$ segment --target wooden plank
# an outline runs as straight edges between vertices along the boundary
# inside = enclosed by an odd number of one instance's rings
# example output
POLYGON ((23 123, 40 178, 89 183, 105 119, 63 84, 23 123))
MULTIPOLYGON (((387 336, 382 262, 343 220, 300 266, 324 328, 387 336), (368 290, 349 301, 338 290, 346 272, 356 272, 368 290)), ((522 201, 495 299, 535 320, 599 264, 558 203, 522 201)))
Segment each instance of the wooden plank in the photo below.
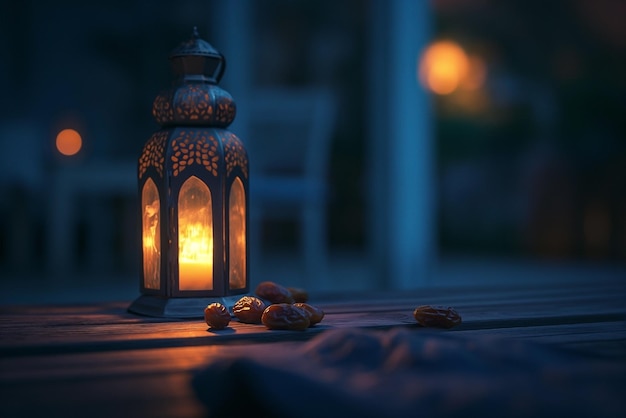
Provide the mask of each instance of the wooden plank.
MULTIPOLYGON (((24 417, 39 416, 43 412, 46 417, 125 417, 129 416, 144 417, 197 417, 206 416, 206 412, 195 396, 190 385, 192 371, 201 368, 215 355, 245 353, 256 349, 256 344, 236 347, 214 346, 204 346, 84 353, 78 353, 0 358, 0 417, 24 417)), ((290 343, 280 343, 280 349, 290 349, 290 343)))
POLYGON ((517 302, 526 300, 537 301, 546 300, 558 304, 562 301, 580 301, 598 299, 613 301, 618 304, 623 301, 626 294, 626 284, 618 284, 591 286, 573 286, 569 287, 557 286, 541 286, 532 288, 516 286, 476 288, 429 288, 416 291, 396 292, 363 293, 343 296, 339 295, 327 295, 321 297, 321 303, 328 307, 337 306, 345 310, 355 306, 359 309, 361 305, 367 304, 373 306, 381 304, 385 305, 407 301, 424 304, 441 304, 453 306, 457 304, 478 304, 482 306, 503 301, 517 302))
POLYGON ((88 417, 94 418, 127 417, 168 417, 197 418, 206 416, 206 411, 194 395, 190 385, 190 375, 186 372, 154 374, 120 374, 115 376, 96 378, 89 376, 81 378, 56 381, 38 380, 0 381, 0 417, 34 417, 38 416, 71 418, 88 417))
MULTIPOLYGON (((104 322, 92 323, 75 323, 57 325, 43 324, 20 324, 2 328, 3 334, 0 353, 4 348, 49 345, 57 343, 117 342, 144 340, 190 339, 199 338, 220 338, 230 340, 244 338, 262 338, 262 334, 293 335, 293 332, 270 332, 264 326, 245 324, 233 320, 229 329, 221 331, 209 331, 203 320, 136 323, 119 323, 112 319, 108 324, 105 318, 104 322)), ((625 316, 622 312, 603 305, 578 306, 575 312, 560 308, 554 309, 551 304, 536 304, 525 307, 502 304, 488 308, 472 306, 463 306, 458 308, 464 319, 464 327, 483 328, 530 324, 534 325, 580 322, 594 322, 620 319, 625 316)), ((313 332, 330 328, 353 327, 379 327, 414 324, 415 322, 412 316, 413 304, 402 306, 394 306, 381 310, 349 312, 329 312, 320 325, 305 332, 313 332)))
MULTIPOLYGON (((0 411, 2 416, 34 416, 36 412, 46 411, 46 416, 82 416, 88 411, 90 417, 127 416, 178 416, 182 417, 203 416, 205 412, 195 397, 189 385, 191 372, 202 367, 212 357, 225 354, 246 354, 258 348, 267 348, 266 344, 249 344, 240 346, 202 346, 47 355, 0 358, 0 411)), ((551 338, 556 337, 556 342, 561 346, 563 333, 569 338, 569 346, 575 347, 578 341, 587 342, 591 339, 624 341, 624 328, 621 322, 575 325, 567 326, 521 327, 495 330, 459 330, 464 334, 519 338, 554 344, 551 338)), ((275 343, 275 350, 293 350, 299 345, 292 342, 275 343)))
MULTIPOLYGON (((106 378, 124 375, 157 375, 169 373, 188 372, 204 365, 209 359, 218 355, 231 354, 246 354, 268 344, 249 344, 236 346, 211 345, 128 350, 118 351, 74 353, 67 353, 51 355, 6 357, 0 358, 0 382, 77 380, 87 378, 106 378)), ((280 350, 297 346, 296 342, 272 343, 280 346, 280 350)))
MULTIPOLYGON (((20 337, 6 342, 0 348, 0 355, 7 356, 37 355, 55 353, 104 351, 162 347, 197 346, 201 345, 304 340, 326 330, 336 328, 360 328, 383 329, 399 326, 417 327, 411 311, 402 311, 347 313, 329 314, 322 324, 302 332, 282 331, 271 331, 260 325, 241 324, 233 321, 231 328, 220 331, 209 331, 203 322, 152 323, 136 325, 118 324, 110 325, 58 327, 36 336, 20 335, 20 337)), ((622 320, 621 314, 605 314, 581 316, 553 316, 552 321, 541 312, 534 316, 520 317, 516 311, 510 312, 507 316, 499 310, 501 316, 495 320, 491 314, 487 319, 472 319, 471 314, 458 329, 463 330, 492 330, 500 328, 554 325, 584 322, 600 322, 622 320)))
POLYGON ((0 416, 34 416, 44 411, 47 416, 88 416, 95 417, 126 416, 169 416, 192 417, 205 415, 189 384, 192 371, 204 365, 211 357, 227 353, 248 353, 260 347, 291 351, 307 340, 328 329, 345 328, 388 329, 394 327, 405 327, 415 332, 431 332, 417 326, 412 316, 413 309, 419 304, 439 304, 454 306, 463 315, 463 324, 451 330, 441 330, 461 335, 518 339, 567 348, 608 359, 615 364, 623 364, 626 357, 625 285, 621 283, 575 283, 570 286, 548 283, 536 287, 512 286, 473 288, 432 288, 403 292, 374 292, 345 295, 313 295, 312 302, 327 311, 323 323, 304 332, 270 331, 261 326, 232 322, 232 327, 222 331, 209 331, 203 320, 175 320, 141 317, 127 313, 128 302, 75 306, 40 306, 0 307, 0 416))
POLYGON ((573 349, 589 355, 611 358, 622 362, 626 362, 626 326, 623 321, 608 321, 605 322, 561 324, 557 325, 523 326, 506 328, 476 329, 457 329, 458 333, 476 336, 486 336, 500 338, 514 338, 573 349))
MULTIPOLYGON (((215 344, 160 348, 118 350, 72 353, 45 353, 35 356, 24 354, 12 356, 4 356, 0 358, 0 381, 42 380, 79 379, 88 377, 95 378, 109 377, 124 374, 153 374, 172 373, 192 370, 202 365, 211 357, 224 354, 247 354, 272 343, 280 350, 296 349, 300 343, 296 341, 283 342, 251 343, 240 345, 227 345, 215 344)), ((566 347, 584 346, 587 352, 593 344, 611 344, 614 350, 622 349, 619 359, 626 360, 626 328, 621 321, 559 325, 530 326, 490 329, 468 329, 462 327, 440 331, 445 333, 452 332, 464 335, 522 339, 566 347)), ((426 332, 430 335, 431 331, 413 325, 409 328, 417 332, 426 332)))
MULTIPOLYGON (((204 411, 196 399, 189 385, 190 372, 201 367, 212 357, 225 354, 246 354, 256 349, 267 348, 265 343, 234 346, 208 345, 150 349, 96 352, 70 353, 51 355, 0 357, 0 411, 2 416, 34 416, 36 412, 46 410, 46 416, 80 416, 88 411, 91 417, 126 415, 153 416, 179 416, 183 417, 202 416, 204 411)), ((622 322, 615 322, 550 326, 536 326, 490 329, 455 329, 459 334, 522 339, 573 348, 597 354, 597 350, 584 345, 593 342, 617 342, 623 349, 626 338, 626 331, 622 322)), ((623 352, 615 351, 614 343, 611 350, 598 353, 624 362, 623 352)), ((292 342, 274 343, 276 350, 292 350, 298 348, 298 343, 292 342)), ((420 328, 412 327, 418 333, 420 328)))
POLYGON ((441 288, 407 292, 374 292, 352 295, 344 299, 329 297, 320 299, 319 303, 311 302, 325 309, 326 316, 322 324, 304 332, 270 331, 259 325, 242 324, 234 320, 230 329, 214 332, 209 330, 202 319, 181 321, 137 316, 126 312, 127 302, 79 306, 0 307, 0 355, 14 356, 55 352, 83 352, 216 344, 302 340, 330 328, 387 328, 395 326, 415 326, 412 310, 420 304, 440 304, 453 306, 463 315, 463 324, 459 329, 489 329, 614 321, 625 319, 624 294, 625 285, 618 283, 601 283, 596 286, 577 284, 567 287, 550 284, 532 289, 526 287, 510 286, 498 288, 492 287, 477 289, 441 288))

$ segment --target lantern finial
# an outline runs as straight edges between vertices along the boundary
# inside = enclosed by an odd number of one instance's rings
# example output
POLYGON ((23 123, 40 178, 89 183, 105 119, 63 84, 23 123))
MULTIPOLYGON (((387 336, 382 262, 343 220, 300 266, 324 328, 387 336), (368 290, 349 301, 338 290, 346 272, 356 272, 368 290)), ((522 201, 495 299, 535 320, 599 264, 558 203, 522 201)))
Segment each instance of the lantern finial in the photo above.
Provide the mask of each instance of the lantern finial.
POLYGON ((194 26, 191 38, 183 42, 170 53, 169 57, 171 61, 173 70, 179 81, 200 81, 215 84, 219 83, 225 69, 225 60, 222 54, 210 44, 199 37, 197 26, 194 26))

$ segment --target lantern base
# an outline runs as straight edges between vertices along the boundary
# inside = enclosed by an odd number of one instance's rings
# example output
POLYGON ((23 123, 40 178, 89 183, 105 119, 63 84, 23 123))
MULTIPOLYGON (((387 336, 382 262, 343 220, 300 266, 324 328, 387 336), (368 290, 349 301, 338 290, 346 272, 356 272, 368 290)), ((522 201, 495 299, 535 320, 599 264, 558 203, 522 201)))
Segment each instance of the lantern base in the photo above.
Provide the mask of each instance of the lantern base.
POLYGON ((178 318, 204 318, 204 310, 208 304, 216 302, 221 303, 227 308, 232 316, 232 309, 234 305, 245 294, 232 296, 200 298, 169 298, 147 295, 143 295, 136 299, 128 308, 129 312, 141 315, 155 317, 178 318))

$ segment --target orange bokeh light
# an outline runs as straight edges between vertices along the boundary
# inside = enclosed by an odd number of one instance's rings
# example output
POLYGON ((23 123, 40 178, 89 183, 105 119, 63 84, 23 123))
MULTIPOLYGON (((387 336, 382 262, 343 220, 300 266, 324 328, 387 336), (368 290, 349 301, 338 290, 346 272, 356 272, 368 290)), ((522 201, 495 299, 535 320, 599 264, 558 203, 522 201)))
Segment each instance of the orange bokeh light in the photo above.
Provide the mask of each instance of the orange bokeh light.
POLYGON ((82 139, 80 134, 76 130, 72 129, 64 129, 57 134, 56 141, 56 146, 58 151, 62 154, 67 156, 71 156, 77 154, 80 150, 82 146, 82 139))
POLYGON ((427 88, 437 94, 446 95, 451 93, 461 86, 471 88, 475 88, 484 82, 485 70, 484 64, 479 58, 475 57, 469 58, 463 48, 455 42, 447 40, 441 40, 433 43, 427 47, 420 58, 418 71, 419 78, 422 84, 427 88))

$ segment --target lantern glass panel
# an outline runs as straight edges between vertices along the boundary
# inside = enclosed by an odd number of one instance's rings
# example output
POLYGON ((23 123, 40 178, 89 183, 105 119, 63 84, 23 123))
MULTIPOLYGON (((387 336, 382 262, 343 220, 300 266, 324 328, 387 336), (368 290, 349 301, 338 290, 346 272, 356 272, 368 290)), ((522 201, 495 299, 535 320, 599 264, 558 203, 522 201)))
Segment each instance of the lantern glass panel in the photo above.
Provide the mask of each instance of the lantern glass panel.
POLYGON ((246 236, 245 209, 246 205, 244 189, 242 181, 237 177, 234 181, 230 190, 229 203, 229 283, 230 289, 240 289, 245 288, 246 282, 246 236))
POLYGON ((178 204, 179 290, 213 290, 213 233, 212 202, 210 190, 199 178, 193 176, 186 180, 180 190, 178 204))
POLYGON ((160 200, 157 188, 153 180, 149 177, 142 189, 141 204, 143 209, 142 218, 142 236, 143 258, 144 287, 150 289, 160 289, 160 283, 161 273, 160 264, 160 255, 161 251, 160 244, 160 227, 159 223, 160 215, 160 200))

